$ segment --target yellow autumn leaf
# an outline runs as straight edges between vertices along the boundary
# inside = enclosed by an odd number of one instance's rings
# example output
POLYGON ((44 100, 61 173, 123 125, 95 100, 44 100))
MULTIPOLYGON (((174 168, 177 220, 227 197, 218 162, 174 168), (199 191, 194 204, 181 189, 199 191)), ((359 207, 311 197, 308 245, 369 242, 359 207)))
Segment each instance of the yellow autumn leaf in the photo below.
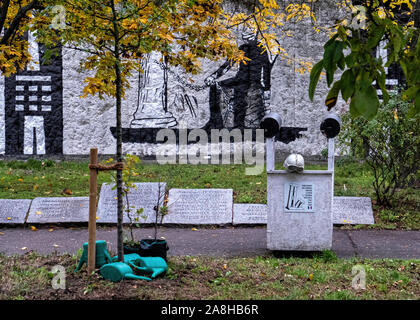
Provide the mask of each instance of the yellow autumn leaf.
POLYGON ((12 220, 12 218, 11 217, 7 217, 7 220, 12 220))
POLYGON ((31 230, 33 231, 37 231, 37 228, 35 226, 31 226, 31 230))

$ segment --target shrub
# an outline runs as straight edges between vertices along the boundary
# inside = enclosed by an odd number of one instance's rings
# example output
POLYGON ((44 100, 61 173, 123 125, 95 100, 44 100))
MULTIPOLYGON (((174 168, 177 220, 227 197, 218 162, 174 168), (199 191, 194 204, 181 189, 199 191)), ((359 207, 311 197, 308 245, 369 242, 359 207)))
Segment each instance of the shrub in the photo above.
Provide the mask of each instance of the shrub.
POLYGON ((419 115, 409 118, 410 103, 403 101, 399 94, 393 94, 387 104, 383 104, 379 110, 377 116, 370 121, 360 117, 352 120, 349 114, 344 115, 342 120, 343 126, 339 141, 343 149, 351 150, 353 156, 365 159, 372 171, 374 178, 373 186, 375 191, 378 204, 388 207, 392 207, 398 189, 407 188, 413 180, 418 178, 420 151, 420 136, 419 115))

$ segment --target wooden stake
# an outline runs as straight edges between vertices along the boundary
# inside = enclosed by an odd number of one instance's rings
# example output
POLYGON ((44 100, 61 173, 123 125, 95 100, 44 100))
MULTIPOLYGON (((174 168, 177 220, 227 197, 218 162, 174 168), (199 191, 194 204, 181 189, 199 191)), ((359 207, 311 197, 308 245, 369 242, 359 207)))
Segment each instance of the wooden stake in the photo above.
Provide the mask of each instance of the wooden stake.
MULTIPOLYGON (((90 192, 89 199, 89 217, 88 230, 89 234, 88 243, 88 273, 91 274, 95 269, 96 259, 96 211, 97 189, 97 179, 98 171, 95 169, 90 169, 90 176, 89 185, 90 183, 89 192, 90 192)), ((98 157, 98 149, 92 148, 90 151, 90 165, 97 165, 98 157)))

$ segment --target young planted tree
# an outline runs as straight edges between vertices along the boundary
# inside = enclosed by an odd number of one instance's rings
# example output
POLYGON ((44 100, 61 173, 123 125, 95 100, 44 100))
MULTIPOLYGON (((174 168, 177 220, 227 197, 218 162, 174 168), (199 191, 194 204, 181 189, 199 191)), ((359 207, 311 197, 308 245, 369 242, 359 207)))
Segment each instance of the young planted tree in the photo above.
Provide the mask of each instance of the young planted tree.
MULTIPOLYGON (((37 18, 34 24, 38 40, 46 44, 53 44, 60 39, 62 46, 85 52, 87 57, 82 61, 82 69, 96 72, 93 76, 85 77, 86 85, 83 91, 85 96, 98 94, 101 99, 106 95, 115 98, 116 108, 116 126, 117 130, 116 161, 123 162, 121 117, 123 110, 122 102, 126 90, 129 86, 129 77, 136 71, 141 71, 141 61, 144 55, 153 51, 160 52, 165 63, 182 67, 186 72, 194 74, 200 70, 200 60, 205 58, 211 60, 228 59, 233 63, 245 63, 246 59, 243 52, 239 50, 232 27, 237 22, 224 12, 221 6, 221 0, 169 0, 163 1, 153 0, 45 0, 47 7, 37 18), (51 9, 58 5, 65 7, 65 28, 58 31, 50 27, 54 14, 51 9)), ((122 172, 117 170, 118 222, 118 258, 123 261, 123 187, 122 172)), ((258 14, 253 19, 261 26, 268 15, 258 14)), ((272 1, 260 1, 261 6, 270 8, 272 1)), ((269 32, 264 35, 268 39, 269 32)))

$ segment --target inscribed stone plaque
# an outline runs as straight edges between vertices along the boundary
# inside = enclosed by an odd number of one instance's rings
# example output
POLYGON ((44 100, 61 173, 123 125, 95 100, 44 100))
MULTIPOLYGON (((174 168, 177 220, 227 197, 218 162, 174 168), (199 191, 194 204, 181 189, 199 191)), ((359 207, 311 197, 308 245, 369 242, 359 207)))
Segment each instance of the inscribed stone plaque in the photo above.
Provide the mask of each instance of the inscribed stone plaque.
POLYGON ((234 204, 233 211, 233 224, 267 224, 267 205, 263 204, 234 204))
POLYGON ((233 197, 233 189, 171 189, 169 193, 168 210, 168 214, 165 218, 164 223, 186 224, 228 224, 232 223, 233 197))
POLYGON ((333 223, 336 224, 374 224, 374 220, 372 206, 370 197, 333 197, 333 223))
POLYGON ((4 223, 11 224, 23 224, 25 220, 27 214, 32 200, 26 199, 20 199, 16 200, 8 199, 0 199, 0 224, 4 223))
MULTIPOLYGON (((135 188, 131 189, 128 195, 128 205, 131 209, 131 213, 130 213, 134 223, 154 223, 156 216, 154 208, 157 204, 159 199, 160 207, 162 207, 164 201, 166 186, 166 182, 154 183, 135 183, 135 188), (136 215, 136 210, 143 208, 143 211, 140 216, 136 215), (134 221, 134 217, 139 217, 139 222, 134 221), (159 191, 159 183, 160 185, 160 194, 159 191)), ((117 189, 112 190, 114 184, 107 184, 103 183, 101 188, 97 211, 97 223, 117 223, 117 189)), ((124 211, 123 219, 123 223, 129 223, 130 220, 126 211, 124 211)), ((124 196, 124 208, 127 208, 127 202, 124 196)))
POLYGON ((53 197, 51 198, 35 198, 32 203, 27 221, 29 223, 53 223, 76 222, 88 222, 89 212, 89 197, 53 197))
POLYGON ((304 183, 294 183, 286 182, 284 188, 284 208, 285 212, 314 212, 314 184, 306 182, 304 183))

